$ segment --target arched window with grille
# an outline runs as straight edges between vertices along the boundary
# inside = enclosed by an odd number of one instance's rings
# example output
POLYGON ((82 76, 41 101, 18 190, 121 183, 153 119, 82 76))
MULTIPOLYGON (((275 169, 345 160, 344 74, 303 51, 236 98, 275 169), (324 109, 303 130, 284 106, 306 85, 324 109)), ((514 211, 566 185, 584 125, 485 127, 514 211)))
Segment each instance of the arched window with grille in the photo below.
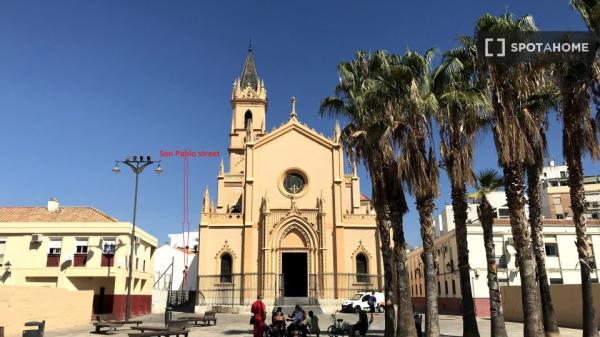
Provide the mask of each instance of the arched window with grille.
POLYGON ((368 282, 368 262, 367 257, 363 254, 361 253, 356 256, 355 261, 356 259, 356 266, 357 282, 361 282, 365 283, 368 282))
POLYGON ((220 282, 223 283, 232 283, 232 258, 230 254, 226 253, 225 253, 221 256, 220 267, 220 282))

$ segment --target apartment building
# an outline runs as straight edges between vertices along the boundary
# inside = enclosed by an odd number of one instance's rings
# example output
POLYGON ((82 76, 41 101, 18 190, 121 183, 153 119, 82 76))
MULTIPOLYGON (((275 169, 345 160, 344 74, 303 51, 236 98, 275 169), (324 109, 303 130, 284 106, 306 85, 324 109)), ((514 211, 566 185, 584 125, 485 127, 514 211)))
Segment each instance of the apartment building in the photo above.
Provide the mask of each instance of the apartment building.
MULTIPOLYGON (((543 209, 542 211, 544 216, 549 219, 570 219, 573 215, 571 207, 568 182, 568 173, 566 165, 557 165, 551 160, 549 165, 544 168, 543 175, 542 203, 543 209)), ((592 175, 590 176, 585 176, 583 180, 586 203, 586 209, 584 214, 587 219, 600 219, 600 175, 592 175)))
MULTIPOLYGON (((438 285, 439 307, 441 313, 456 314, 461 313, 461 301, 460 278, 458 272, 458 264, 456 238, 452 205, 446 205, 434 219, 436 238, 434 244, 438 269, 438 285)), ((551 284, 580 284, 580 267, 575 243, 576 237, 574 225, 570 217, 555 218, 545 212, 543 221, 544 225, 543 234, 545 246, 548 277, 551 284)), ((505 194, 502 190, 488 194, 489 202, 495 210, 494 231, 495 256, 498 269, 498 277, 501 285, 520 285, 519 271, 515 263, 516 258, 505 194)), ((487 280, 487 265, 483 239, 483 231, 477 213, 477 205, 470 203, 468 207, 467 234, 472 292, 478 316, 489 317, 489 300, 487 280)), ((409 253, 408 262, 413 300, 417 308, 424 307, 425 286, 423 264, 421 258, 422 248, 416 248, 409 253)), ((544 190, 552 196, 555 186, 566 190, 566 197, 568 201, 568 185, 553 186, 554 182, 564 180, 568 177, 566 173, 566 166, 556 166, 552 163, 544 169, 544 190)), ((588 234, 592 243, 592 247, 595 257, 600 251, 600 221, 589 213, 588 234)), ((590 194, 592 184, 586 184, 586 199, 590 194)), ((592 277, 594 282, 598 282, 598 272, 595 268, 592 277)), ((546 194, 547 201, 553 199, 546 194)), ((594 199, 587 199, 588 203, 594 199)))
MULTIPOLYGON (((0 207, 0 286, 5 285, 41 287, 55 287, 73 290, 94 290, 94 298, 91 313, 111 313, 124 317, 128 280, 128 261, 130 252, 132 224, 118 220, 92 207, 64 207, 55 199, 51 199, 46 207, 0 207)), ((157 246, 157 239, 137 226, 134 244, 132 295, 132 315, 140 315, 150 313, 151 305, 154 253, 157 246)))

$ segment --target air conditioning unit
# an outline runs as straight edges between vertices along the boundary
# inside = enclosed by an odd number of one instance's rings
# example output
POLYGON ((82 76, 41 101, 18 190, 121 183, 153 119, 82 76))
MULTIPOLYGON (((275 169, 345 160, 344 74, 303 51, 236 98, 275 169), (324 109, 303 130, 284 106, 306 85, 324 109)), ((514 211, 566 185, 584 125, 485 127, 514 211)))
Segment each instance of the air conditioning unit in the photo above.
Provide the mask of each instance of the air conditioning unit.
POLYGON ((33 243, 41 243, 43 239, 43 235, 41 234, 32 234, 31 241, 33 243))

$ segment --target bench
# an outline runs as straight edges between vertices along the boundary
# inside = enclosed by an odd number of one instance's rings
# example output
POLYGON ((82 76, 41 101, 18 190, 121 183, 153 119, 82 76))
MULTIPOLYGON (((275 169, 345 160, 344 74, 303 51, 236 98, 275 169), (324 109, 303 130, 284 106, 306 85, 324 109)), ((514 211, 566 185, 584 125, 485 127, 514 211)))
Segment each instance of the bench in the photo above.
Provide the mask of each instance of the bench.
POLYGON ((116 318, 113 314, 98 314, 100 315, 96 315, 96 321, 99 322, 107 323, 122 324, 126 324, 130 325, 134 324, 138 326, 144 322, 140 320, 120 320, 116 318))
POLYGON ((214 311, 208 311, 203 314, 204 315, 183 316, 177 319, 180 320, 189 322, 193 322, 194 325, 199 325, 199 322, 202 322, 203 325, 210 325, 211 321, 212 323, 213 321, 215 326, 217 323, 216 312, 214 311))
POLYGON ((35 329, 33 329, 23 330, 23 337, 42 337, 44 336, 45 328, 45 321, 38 322, 36 321, 30 321, 25 323, 25 326, 30 327, 35 327, 35 329))
POLYGON ((187 337, 189 333, 188 325, 187 321, 173 321, 168 323, 167 327, 151 326, 140 326, 132 327, 132 329, 139 330, 142 332, 130 333, 127 335, 130 337, 135 337, 166 336, 183 336, 187 337))
POLYGON ((93 324, 95 327, 95 332, 98 333, 105 333, 116 329, 123 326, 124 325, 119 323, 99 322, 94 322, 93 324), (104 328, 106 328, 106 330, 100 330, 104 328))
POLYGON ((183 330, 165 330, 159 331, 132 333, 128 333, 128 337, 158 337, 177 336, 177 337, 181 336, 188 337, 189 332, 188 328, 183 330))

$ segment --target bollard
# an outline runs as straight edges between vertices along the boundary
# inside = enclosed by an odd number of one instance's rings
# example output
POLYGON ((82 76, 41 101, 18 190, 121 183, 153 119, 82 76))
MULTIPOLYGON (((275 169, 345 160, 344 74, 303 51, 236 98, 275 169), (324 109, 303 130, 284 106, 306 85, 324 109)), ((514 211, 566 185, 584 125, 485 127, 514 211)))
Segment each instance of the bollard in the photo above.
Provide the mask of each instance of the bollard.
POLYGON ((166 326, 171 322, 172 318, 172 308, 170 307, 166 307, 165 310, 165 317, 164 315, 165 322, 165 326, 166 326))

